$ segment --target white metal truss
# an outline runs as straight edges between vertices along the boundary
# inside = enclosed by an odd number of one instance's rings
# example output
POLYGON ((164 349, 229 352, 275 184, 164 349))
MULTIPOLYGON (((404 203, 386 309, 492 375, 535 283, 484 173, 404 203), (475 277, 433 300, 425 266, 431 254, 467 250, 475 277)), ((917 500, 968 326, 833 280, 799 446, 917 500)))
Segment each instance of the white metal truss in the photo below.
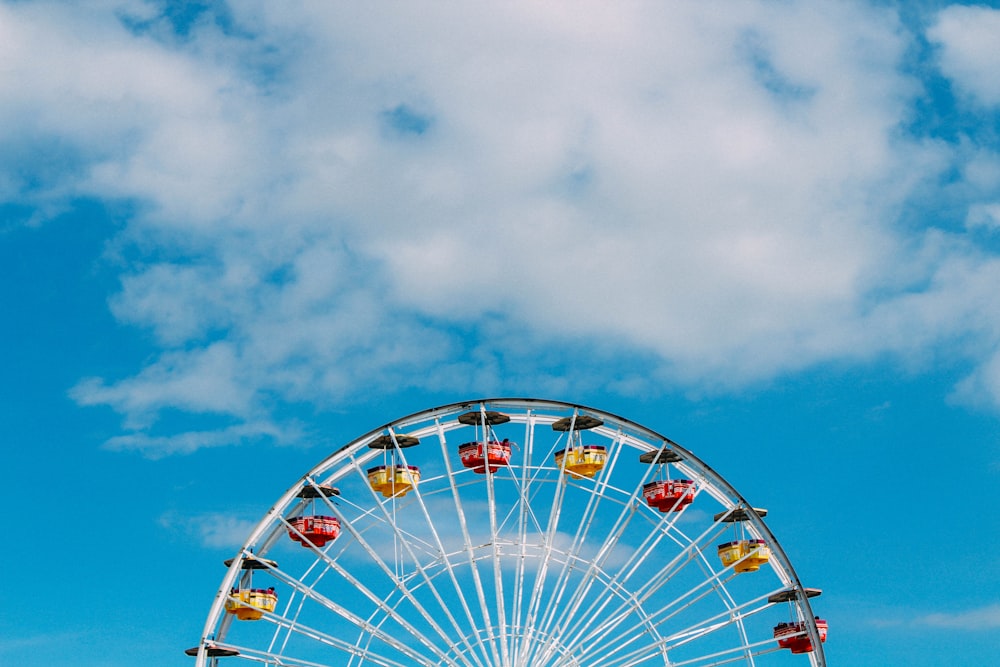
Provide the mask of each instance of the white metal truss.
POLYGON ((488 399, 438 407, 397 420, 344 445, 311 470, 283 494, 253 530, 227 570, 208 613, 194 667, 247 662, 287 667, 450 665, 457 667, 592 667, 748 665, 789 664, 771 632, 776 622, 799 621, 814 650, 796 657, 805 665, 825 667, 823 648, 809 599, 787 556, 759 514, 728 482, 691 452, 655 432, 620 417, 578 405, 531 399, 488 399), (679 511, 661 511, 644 500, 643 485, 668 473, 695 481, 694 501, 679 511), (724 566, 715 551, 737 524, 744 535, 765 541, 771 555, 756 571, 740 572, 756 552, 724 566), (280 603, 256 620, 237 620, 225 607, 234 603, 231 589, 274 587, 280 603), (421 479, 404 494, 381 493, 369 484, 368 467, 380 459, 388 466, 419 467, 421 479), (511 449, 509 460, 472 469, 457 455, 460 444, 502 442, 511 449), (290 520, 310 512, 338 519, 340 536, 319 548, 290 520), (597 469, 576 467, 567 451, 587 445, 606 453, 597 469))

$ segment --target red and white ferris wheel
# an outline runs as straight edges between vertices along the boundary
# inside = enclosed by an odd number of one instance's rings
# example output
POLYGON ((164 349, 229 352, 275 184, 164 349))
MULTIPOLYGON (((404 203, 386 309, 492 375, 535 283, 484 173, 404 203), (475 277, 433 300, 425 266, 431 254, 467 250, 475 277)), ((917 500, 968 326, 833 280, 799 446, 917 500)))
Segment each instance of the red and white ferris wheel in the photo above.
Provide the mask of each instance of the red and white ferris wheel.
POLYGON ((828 623, 813 614, 810 600, 820 592, 802 585, 784 551, 763 520, 767 510, 751 506, 729 483, 692 453, 666 437, 626 419, 589 407, 537 399, 491 399, 452 404, 398 419, 344 445, 298 480, 269 510, 228 565, 197 646, 188 650, 198 667, 246 662, 295 667, 449 665, 466 667, 571 666, 594 667, 825 664, 823 649, 828 623))

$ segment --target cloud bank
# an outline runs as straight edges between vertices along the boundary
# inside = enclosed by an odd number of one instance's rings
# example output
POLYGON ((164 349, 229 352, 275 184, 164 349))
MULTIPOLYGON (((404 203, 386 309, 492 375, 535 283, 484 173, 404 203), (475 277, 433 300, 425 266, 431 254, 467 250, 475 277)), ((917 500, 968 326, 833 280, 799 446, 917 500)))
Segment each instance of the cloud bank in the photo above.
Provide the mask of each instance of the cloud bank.
POLYGON ((167 16, 155 2, 105 2, 97 10, 40 2, 0 5, 0 93, 14 102, 0 108, 0 199, 34 206, 41 218, 81 197, 127 203, 136 210, 118 243, 140 258, 129 263, 108 306, 121 323, 151 332, 162 352, 130 377, 83 379, 72 393, 81 404, 111 406, 123 415, 127 432, 112 445, 164 453, 197 449, 198 434, 147 435, 166 408, 235 418, 234 441, 282 431, 266 415, 276 402, 340 405, 359 391, 547 392, 569 384, 628 392, 680 389, 731 391, 825 363, 865 363, 886 357, 908 364, 940 359, 973 370, 954 390, 960 399, 1000 408, 1000 306, 994 294, 1000 275, 995 234, 1000 223, 1000 164, 995 139, 975 133, 940 137, 928 117, 943 93, 923 70, 948 83, 957 109, 995 123, 1000 101, 991 31, 1000 11, 951 6, 930 17, 923 36, 888 8, 865 4, 746 1, 731 3, 509 3, 447 7, 434 3, 352 6, 240 2, 184 17, 167 16))

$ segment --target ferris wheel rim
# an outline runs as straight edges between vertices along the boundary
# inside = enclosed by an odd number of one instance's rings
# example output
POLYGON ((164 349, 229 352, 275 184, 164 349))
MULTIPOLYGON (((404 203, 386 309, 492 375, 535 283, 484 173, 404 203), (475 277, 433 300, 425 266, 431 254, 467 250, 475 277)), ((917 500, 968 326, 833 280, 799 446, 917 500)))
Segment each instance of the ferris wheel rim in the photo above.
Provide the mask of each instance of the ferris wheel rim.
MULTIPOLYGON (((351 454, 365 448, 377 438, 386 436, 395 439, 397 431, 401 436, 408 426, 434 419, 438 423, 443 416, 454 417, 460 411, 477 409, 485 413, 488 408, 522 409, 526 415, 543 410, 570 411, 596 417, 615 425, 629 437, 639 438, 638 443, 648 445, 643 439, 660 442, 660 450, 668 449, 678 453, 687 466, 698 471, 709 487, 732 501, 728 511, 742 510, 753 527, 768 543, 779 576, 786 585, 783 593, 795 599, 805 617, 812 620, 813 613, 807 592, 780 543, 755 509, 736 488, 693 452, 660 433, 619 415, 578 403, 548 399, 495 397, 455 402, 415 412, 388 422, 343 445, 314 466, 284 493, 254 528, 239 551, 237 560, 255 558, 253 551, 269 531, 273 542, 279 534, 272 529, 277 523, 286 522, 283 515, 294 502, 294 498, 306 488, 311 488, 321 495, 319 479, 332 468, 351 459, 354 470, 359 470, 358 459, 369 460, 375 457, 369 453, 352 460, 351 454)), ((200 667, 209 656, 209 646, 215 646, 216 628, 225 628, 230 619, 223 611, 227 591, 234 585, 241 571, 239 563, 235 562, 228 569, 210 610, 198 649, 196 665, 200 667)), ((814 624, 808 622, 805 626, 815 648, 808 658, 813 665, 825 666, 823 647, 814 624)), ((493 474, 486 474, 487 486, 492 489, 493 474)), ((266 554, 271 545, 265 542, 259 554, 266 554)), ((656 448, 647 448, 646 452, 656 452, 656 448)), ((590 493, 605 493, 593 489, 590 493)))

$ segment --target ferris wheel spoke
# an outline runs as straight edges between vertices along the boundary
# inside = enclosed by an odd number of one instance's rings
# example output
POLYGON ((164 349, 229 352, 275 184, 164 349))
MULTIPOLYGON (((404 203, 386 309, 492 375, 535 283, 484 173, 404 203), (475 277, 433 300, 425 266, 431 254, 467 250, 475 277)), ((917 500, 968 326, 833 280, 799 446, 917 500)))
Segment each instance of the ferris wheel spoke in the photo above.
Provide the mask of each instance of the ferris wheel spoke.
MULTIPOLYGON (((720 521, 716 521, 695 539, 690 541, 672 560, 665 564, 656 576, 652 577, 616 607, 609 612, 604 611, 613 600, 607 598, 600 602, 600 606, 592 613, 585 614, 583 623, 569 643, 573 645, 598 641, 607 636, 630 617, 632 606, 640 605, 663 587, 680 571, 694 560, 701 549, 700 545, 707 539, 711 539, 713 532, 725 530, 720 521)), ((627 581, 623 567, 612 577, 611 586, 624 586, 627 581)), ((628 562, 628 577, 637 570, 628 562)), ((645 560, 652 551, 648 549, 641 557, 645 560)), ((675 516, 670 522, 677 521, 675 516)))
MULTIPOLYGON (((704 550, 699 553, 705 562, 705 567, 708 571, 715 572, 714 577, 721 577, 725 572, 727 580, 737 576, 736 567, 757 554, 757 550, 751 551, 730 565, 724 567, 722 571, 716 572, 713 566, 707 562, 704 550)), ((724 605, 728 608, 728 613, 735 614, 734 610, 740 606, 726 585, 721 585, 713 588, 720 594, 724 605)), ((741 616, 736 624, 736 628, 741 640, 745 644, 749 642, 747 631, 741 616)), ((750 666, 754 667, 754 659, 748 648, 745 654, 750 666)))
MULTIPOLYGON (((396 587, 401 594, 413 607, 416 612, 440 635, 450 641, 447 634, 437 623, 434 617, 417 598, 407 584, 407 580, 398 576, 397 572, 392 569, 372 546, 354 526, 352 522, 342 515, 339 509, 330 502, 329 506, 330 510, 338 514, 342 520, 341 526, 350 533, 353 538, 365 552, 371 560, 396 587)), ((431 583, 427 574, 414 556, 414 561, 417 565, 416 571, 428 585, 440 607, 448 615, 447 604, 438 594, 436 589, 431 583)))
POLYGON ((689 665, 693 667, 714 667, 742 660, 742 656, 733 654, 752 650, 751 655, 757 656, 772 652, 770 648, 773 644, 773 638, 749 643, 745 643, 722 650, 696 657, 670 663, 671 667, 685 667, 689 665), (753 651, 754 648, 768 646, 768 649, 760 651, 753 651))
MULTIPOLYGON (((374 608, 370 613, 366 620, 370 624, 376 627, 381 628, 392 619, 379 608, 374 608)), ((371 633, 361 630, 356 641, 358 648, 364 647, 363 650, 367 650, 375 643, 376 639, 371 633)), ((394 609, 398 609, 403 603, 405 599, 401 596, 390 606, 394 609)), ((386 600, 387 603, 392 601, 394 594, 390 594, 386 600)))
POLYGON ((518 655, 520 648, 518 638, 525 624, 522 620, 522 604, 527 556, 527 539, 529 519, 535 523, 537 532, 541 532, 528 500, 534 474, 529 465, 533 455, 536 420, 533 414, 529 411, 525 418, 524 451, 520 466, 520 483, 517 488, 517 500, 512 508, 517 514, 517 545, 519 552, 516 563, 512 594, 513 604, 512 617, 515 627, 511 635, 509 651, 510 655, 518 655))
POLYGON ((615 596, 598 596, 593 600, 584 613, 579 613, 580 605, 585 601, 593 586, 602 582, 606 590, 615 592, 621 599, 626 601, 633 596, 632 592, 626 590, 619 582, 609 579, 601 568, 602 562, 591 562, 585 574, 585 584, 576 590, 575 599, 567 612, 563 616, 555 634, 561 638, 567 628, 575 627, 576 633, 563 643, 571 648, 579 644, 588 628, 600 619, 606 607, 612 603, 615 596))
MULTIPOLYGON (((553 590, 546 595, 547 603, 539 622, 534 614, 529 616, 526 626, 531 634, 524 639, 526 644, 536 636, 540 644, 533 652, 533 661, 544 662, 555 653, 565 651, 559 646, 558 635, 550 630, 556 619, 562 617, 565 606, 563 600, 573 571, 580 571, 572 564, 577 561, 593 522, 594 514, 598 505, 604 498, 604 494, 594 491, 605 487, 593 486, 589 488, 587 504, 576 524, 576 529, 567 551, 560 551, 563 557, 553 590)), ((581 486, 589 482, 570 483, 571 478, 566 467, 569 456, 556 457, 559 462, 556 471, 556 486, 544 542, 546 548, 543 555, 542 564, 537 574, 530 605, 537 612, 537 592, 541 590, 548 575, 557 536, 561 512, 570 487, 581 486)), ((561 447, 564 452, 577 446, 580 432, 575 427, 579 412, 575 411, 570 416, 563 443, 563 436, 558 437, 546 455, 554 455, 561 447)), ((543 465, 537 465, 535 475, 551 469, 543 465)), ((576 595, 583 583, 579 583, 573 594, 576 595)), ((593 568, 594 564, 590 561, 588 568, 593 568)))
MULTIPOLYGON (((238 655, 227 657, 227 661, 233 660, 247 662, 262 663, 266 665, 279 665, 283 667, 331 667, 330 663, 321 663, 267 650, 262 650, 251 647, 234 644, 226 644, 216 643, 215 647, 228 649, 238 652, 238 655)), ((385 667, 396 667, 400 664, 374 655, 372 661, 385 667)))
MULTIPOLYGON (((701 638, 723 627, 736 623, 742 623, 745 619, 765 610, 771 605, 760 603, 762 599, 758 599, 741 604, 737 608, 716 614, 676 632, 668 637, 664 638, 665 647, 670 650, 701 638)), ((750 644, 744 639, 744 648, 750 644)), ((769 636, 768 641, 774 641, 769 636)))
MULTIPOLYGON (((321 571, 314 578, 312 575, 315 569, 320 568, 324 560, 332 560, 325 551, 321 551, 311 544, 311 549, 323 555, 316 559, 299 578, 299 582, 312 579, 312 587, 317 586, 331 570, 329 566, 324 564, 321 571)), ((305 606, 308 597, 302 595, 296 596, 294 590, 287 603, 282 615, 293 623, 297 621, 305 606), (290 613, 294 604, 296 612, 290 613)), ((285 650, 292 635, 291 631, 285 630, 283 635, 281 627, 276 627, 275 631, 268 648, 269 651, 274 651, 279 639, 283 636, 281 647, 281 651, 285 650)), ((289 523, 282 517, 281 522, 287 528, 302 536, 295 526, 289 523)))
MULTIPOLYGON (((450 583, 460 602, 470 627, 476 627, 472 612, 465 597, 463 589, 459 582, 455 567, 448 555, 443 541, 430 512, 419 486, 412 491, 433 540, 436 548, 440 555, 440 561, 447 573, 450 583)), ((475 650, 467 632, 463 632, 457 620, 452 613, 449 605, 440 599, 439 603, 450 624, 457 634, 457 643, 463 645, 476 664, 482 666, 481 657, 475 650)), ((477 633, 472 633, 477 639, 477 646, 482 653, 482 657, 488 659, 489 653, 477 633)), ((449 460, 445 457, 445 464, 448 478, 452 479, 452 471, 449 460)), ((403 465, 408 465, 404 452, 399 451, 403 461, 403 465)))
MULTIPOLYGON (((620 569, 616 576, 616 580, 626 581, 630 580, 659 546, 664 539, 670 539, 676 542, 692 545, 700 552, 700 548, 696 546, 699 542, 700 538, 693 540, 689 539, 677 528, 677 524, 683 516, 683 512, 672 512, 668 514, 663 514, 656 526, 657 530, 651 530, 635 553, 620 569)), ((694 497, 697 498, 697 491, 694 497)))
MULTIPOLYGON (((553 634, 558 637, 562 636, 567 628, 572 626, 581 627, 585 618, 595 618, 593 612, 600 613, 606 604, 611 603, 611 598, 605 598, 600 607, 595 610, 595 605, 601 602, 600 598, 594 600, 583 614, 579 614, 580 607, 587 598, 593 586, 608 578, 607 573, 602 569, 611 552, 610 548, 604 555, 590 562, 568 605, 567 609, 561 614, 560 622, 553 634)), ((610 547, 617 545, 622 533, 618 532, 606 539, 605 544, 610 547)), ((611 578, 610 582, 604 585, 612 588, 620 586, 619 580, 611 578)), ((624 521, 621 525, 621 532, 627 527, 628 523, 624 521)))
POLYGON ((401 550, 405 549, 415 565, 420 563, 414 552, 413 547, 418 545, 426 554, 435 555, 434 546, 410 532, 403 529, 396 516, 396 496, 384 500, 368 483, 367 475, 358 462, 352 459, 357 474, 369 490, 373 503, 372 510, 366 515, 379 521, 392 533, 394 549, 394 566, 396 577, 402 578, 406 564, 401 550), (391 512, 386 508, 387 504, 391 508, 391 512))
MULTIPOLYGON (((294 635, 290 628, 283 628, 277 625, 267 649, 269 653, 277 651, 282 654, 287 650, 288 644, 294 635), (281 638, 280 649, 276 649, 279 640, 281 638)), ((290 622, 292 628, 297 622, 302 612, 306 605, 307 599, 304 595, 295 597, 293 592, 293 598, 289 599, 286 609, 283 615, 290 622), (294 603, 296 608, 294 614, 289 613, 294 603)))
POLYGON ((523 648, 520 653, 519 658, 521 664, 527 664, 533 640, 536 634, 536 621, 552 554, 555 537, 558 528, 562 507, 562 501, 565 490, 565 484, 561 482, 556 484, 542 546, 542 556, 535 577, 529 602, 525 626, 525 631, 522 637, 523 648))
MULTIPOLYGON (((303 584, 297 579, 276 568, 267 567, 269 573, 277 580, 289 586, 294 590, 324 607, 369 635, 378 639, 411 658, 425 664, 431 665, 436 663, 430 661, 426 661, 423 657, 401 641, 340 604, 319 593, 311 587, 303 584)), ((436 654, 440 659, 444 659, 444 654, 428 639, 409 623, 403 620, 404 626, 416 640, 436 654)), ((393 615, 398 619, 398 615, 381 601, 377 601, 379 606, 387 613, 393 615)), ((296 625, 291 621, 287 621, 291 629, 295 629, 296 625)))
MULTIPOLYGON (((663 637, 654 644, 639 650, 626 654, 606 665, 630 664, 640 655, 652 655, 645 649, 659 647, 665 652, 700 638, 723 627, 733 625, 737 626, 744 646, 748 645, 748 640, 743 624, 744 619, 773 606, 769 599, 773 595, 787 589, 779 588, 741 603, 729 605, 721 612, 696 622, 681 630, 676 630, 668 636, 663 637)), ((663 625, 669 620, 687 610, 701 600, 719 589, 724 582, 718 580, 717 575, 681 594, 672 602, 649 616, 647 622, 651 622, 658 627, 663 625)), ((613 654, 619 652, 635 642, 644 639, 647 633, 646 624, 635 623, 631 628, 616 628, 613 654)), ((748 655, 751 665, 753 656, 748 655)), ((595 639, 599 641, 603 638, 599 636, 595 639)))
MULTIPOLYGON (((560 604, 570 582, 570 578, 575 569, 574 563, 587 543, 587 539, 600 503, 605 499, 604 492, 608 487, 600 482, 613 473, 618 458, 619 448, 613 448, 613 455, 607 466, 601 472, 600 480, 594 482, 595 487, 589 490, 587 502, 578 525, 577 529, 557 581, 553 600, 541 624, 541 635, 548 637, 540 650, 542 663, 556 651, 561 634, 558 627, 555 631, 550 630, 557 619, 563 620, 572 615, 577 595, 583 586, 588 584, 586 578, 594 569, 594 563, 589 564, 583 581, 579 582, 565 608, 560 604)), ((565 474, 565 456, 561 472, 566 484, 570 484, 565 474)), ((573 446, 571 442, 573 434, 571 430, 567 435, 567 447, 573 446)), ((587 483, 580 479, 579 485, 587 483)))
POLYGON ((533 465, 535 434, 535 429, 540 425, 530 412, 525 419, 524 451, 518 468, 510 467, 510 481, 516 493, 516 500, 505 517, 504 523, 516 516, 518 555, 512 593, 513 607, 511 617, 513 625, 510 640, 509 655, 516 656, 520 653, 524 631, 532 625, 524 616, 528 611, 524 607, 524 598, 526 565, 528 561, 529 528, 533 527, 536 534, 540 535, 545 532, 539 519, 533 508, 533 501, 536 491, 534 487, 545 470, 544 466, 533 465), (515 472, 520 471, 520 478, 515 472))
MULTIPOLYGON (((325 632, 298 622, 293 622, 279 615, 265 612, 262 619, 274 624, 288 631, 301 638, 311 640, 320 644, 332 647, 344 652, 387 667, 401 667, 411 663, 402 663, 381 654, 368 650, 360 649, 357 645, 325 632)), ((284 656, 264 651, 250 649, 236 645, 231 645, 240 652, 240 658, 247 651, 266 656, 278 664, 283 664, 284 656)), ((434 663, 418 656, 417 661, 421 664, 433 665, 434 663)), ((399 650, 398 646, 391 647, 399 650)), ((402 653, 407 653, 408 649, 402 653)))
MULTIPOLYGON (((482 618, 482 628, 485 632, 480 633, 466 602, 465 597, 464 587, 457 585, 456 590, 469 615, 472 634, 485 652, 488 647, 487 658, 492 653, 495 663, 499 663, 499 653, 491 631, 492 625, 486 597, 478 567, 475 561, 475 554, 461 497, 456 481, 458 474, 449 474, 448 479, 457 519, 461 530, 464 548, 468 558, 468 567, 472 576, 482 618)), ((447 440, 444 429, 438 423, 438 439, 441 447, 443 460, 450 470, 450 459, 447 440)))
MULTIPOLYGON (((603 573, 603 567, 623 536, 636 514, 636 502, 641 488, 652 471, 651 467, 630 494, 623 506, 598 553, 592 561, 569 603, 567 611, 563 614, 560 624, 554 634, 561 637, 567 628, 576 626, 578 630, 576 637, 580 636, 590 622, 598 618, 605 607, 612 602, 612 598, 608 597, 595 599, 582 614, 578 613, 593 586, 597 583, 599 574, 603 573)), ((662 532, 651 531, 638 548, 630 556, 611 579, 611 585, 618 586, 619 582, 627 580, 635 568, 626 575, 621 574, 634 563, 636 568, 641 564, 663 536, 662 532)), ((623 443, 622 433, 614 435, 617 445, 614 449, 617 454, 623 443)), ((571 639, 568 644, 573 645, 576 641, 571 639)))
MULTIPOLYGON (((778 591, 773 591, 769 594, 756 597, 738 605, 697 621, 660 639, 655 643, 605 661, 599 664, 603 667, 630 664, 640 656, 647 655, 649 649, 657 649, 667 652, 694 641, 725 627, 735 625, 742 626, 743 620, 772 606, 767 601, 769 596, 778 591)), ((689 608, 705 596, 709 595, 713 592, 710 588, 693 597, 686 595, 681 597, 690 598, 683 606, 675 604, 651 614, 649 620, 658 626, 663 626, 670 619, 689 608)), ((627 628, 616 633, 616 642, 603 657, 608 658, 620 653, 634 643, 641 640, 644 634, 644 627, 637 624, 631 628, 627 628)), ((742 642, 741 646, 745 648, 749 646, 745 633, 741 633, 742 642)))
MULTIPOLYGON (((719 536, 725 528, 720 521, 716 521, 694 539, 687 539, 686 544, 681 544, 681 548, 675 557, 660 569, 656 577, 652 577, 637 590, 637 595, 640 600, 646 600, 664 587, 671 579, 692 562, 702 557, 705 546, 719 536)), ((678 533, 669 531, 673 526, 672 522, 669 527, 665 527, 665 531, 674 541, 679 541, 678 533)))
MULTIPOLYGON (((445 654, 427 637, 401 615, 397 609, 388 605, 383 598, 374 593, 358 578, 325 553, 317 549, 319 559, 326 564, 328 568, 340 576, 385 615, 397 623, 442 660, 447 661, 445 654)), ((298 580, 283 573, 276 569, 273 573, 303 595, 318 601, 326 598, 315 591, 315 586, 305 586, 298 580)), ((448 645, 455 639, 447 634, 427 611, 421 608, 417 611, 444 643, 448 645)), ((359 628, 364 627, 372 622, 370 618, 359 628)), ((466 664, 470 664, 467 660, 463 660, 466 664)))
POLYGON ((494 485, 494 475, 487 473, 486 479, 488 506, 488 514, 490 525, 490 543, 492 547, 492 558, 497 620, 497 628, 499 636, 499 645, 501 657, 501 664, 505 666, 509 664, 509 657, 507 639, 508 630, 502 571, 502 565, 497 520, 496 495, 494 485))

